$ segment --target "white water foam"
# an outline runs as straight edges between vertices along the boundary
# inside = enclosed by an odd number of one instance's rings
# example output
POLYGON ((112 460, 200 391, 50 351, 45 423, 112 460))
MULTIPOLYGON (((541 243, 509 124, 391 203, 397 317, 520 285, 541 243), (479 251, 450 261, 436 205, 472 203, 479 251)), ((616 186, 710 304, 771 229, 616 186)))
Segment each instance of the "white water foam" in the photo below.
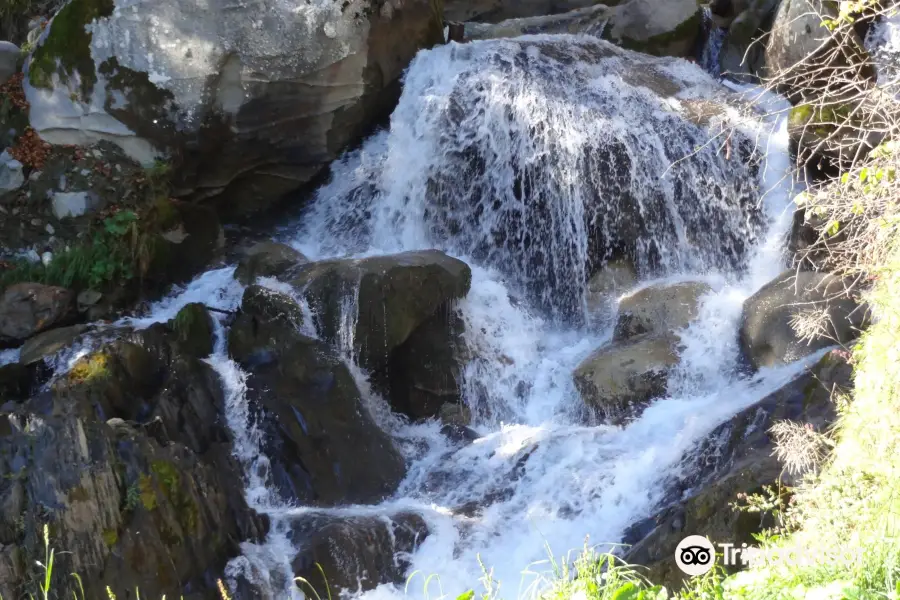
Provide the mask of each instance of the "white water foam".
POLYGON ((878 22, 872 25, 865 39, 865 45, 876 67, 879 86, 893 89, 900 94, 900 40, 900 9, 895 8, 892 14, 888 13, 878 22))
POLYGON ((13 349, 0 350, 0 366, 1 366, 18 362, 20 354, 21 348, 11 348, 13 349))
POLYGON ((115 324, 129 326, 138 329, 143 329, 155 323, 166 322, 174 318, 183 307, 192 303, 202 303, 214 309, 233 311, 240 305, 244 287, 234 279, 235 266, 229 266, 204 272, 184 286, 175 286, 167 296, 152 304, 141 315, 125 317, 115 324))

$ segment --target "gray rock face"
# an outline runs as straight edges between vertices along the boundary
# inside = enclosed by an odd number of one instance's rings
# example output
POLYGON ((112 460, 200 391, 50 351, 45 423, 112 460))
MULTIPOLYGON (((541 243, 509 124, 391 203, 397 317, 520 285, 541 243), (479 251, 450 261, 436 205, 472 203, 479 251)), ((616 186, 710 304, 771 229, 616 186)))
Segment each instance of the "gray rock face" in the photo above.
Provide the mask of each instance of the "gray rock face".
POLYGON ((50 356, 69 346, 89 329, 84 325, 75 325, 68 327, 55 328, 36 335, 26 341, 21 348, 20 363, 24 365, 30 365, 50 356))
POLYGON ((55 217, 61 220, 66 218, 82 216, 100 208, 101 203, 98 197, 90 191, 79 191, 75 192, 54 192, 52 198, 52 210, 55 217))
POLYGON ((844 293, 844 283, 840 278, 825 273, 802 271, 798 273, 786 271, 745 301, 740 334, 741 347, 747 359, 756 367, 786 364, 813 353, 820 349, 840 343, 845 344, 855 339, 866 324, 867 310, 844 293), (804 341, 792 326, 792 319, 804 311, 827 312, 827 318, 811 341, 804 341))
POLYGON ((354 315, 353 348, 361 366, 374 371, 385 366, 391 353, 408 339, 414 330, 437 312, 439 308, 467 295, 471 282, 471 270, 466 264, 439 251, 419 251, 355 260, 337 260, 312 263, 304 266, 291 284, 308 298, 315 313, 319 316, 325 339, 338 341, 344 317, 354 315))
POLYGON ((698 316, 700 298, 711 289, 707 284, 699 282, 688 282, 666 286, 651 286, 643 289, 620 300, 618 317, 614 334, 614 340, 621 340, 648 333, 656 334, 674 331, 685 327, 698 316))
MULTIPOLYGON (((444 0, 444 16, 446 20, 451 22, 474 21, 489 23, 496 23, 504 20, 564 13, 572 10, 589 7, 597 3, 596 0, 444 0)), ((602 4, 611 5, 616 4, 616 0, 610 0, 602 4)))
POLYGON ((390 111, 398 91, 396 81, 417 51, 443 41, 440 9, 430 0, 386 0, 313 3, 301 0, 272 3, 256 0, 235 4, 222 0, 203 5, 179 0, 134 4, 121 1, 74 0, 61 9, 28 62, 26 94, 31 104, 31 125, 50 143, 82 144, 103 139, 113 141, 142 164, 177 152, 182 159, 175 175, 176 195, 195 199, 220 195, 220 207, 236 213, 253 211, 305 184, 376 119, 390 111), (68 54, 91 56, 92 60, 73 63, 68 54), (85 34, 68 37, 70 30, 85 34))
POLYGON ((822 23, 823 17, 834 17, 836 13, 836 4, 819 0, 782 0, 778 7, 768 41, 766 45, 765 60, 766 67, 769 72, 775 72, 793 67, 805 59, 829 38, 829 31, 822 23))
POLYGON ((11 344, 23 341, 31 336, 63 323, 72 314, 74 295, 68 289, 35 283, 22 283, 8 287, 0 298, 0 344, 11 344))
POLYGON ((544 33, 562 33, 595 35, 629 49, 659 56, 692 56, 702 21, 700 9, 694 0, 630 0, 620 3, 586 3, 567 12, 534 12, 525 5, 515 11, 525 13, 519 18, 508 18, 495 24, 475 23, 466 23, 463 28, 463 40, 469 40, 514 37, 525 34, 544 33))
POLYGON ((585 402, 600 413, 605 420, 614 423, 621 423, 645 402, 664 393, 669 371, 678 363, 677 345, 678 337, 672 334, 655 337, 647 335, 599 349, 583 361, 574 371, 574 381, 585 402))
POLYGON ((13 43, 6 41, 0 41, 0 86, 8 81, 10 77, 17 72, 17 65, 20 54, 20 49, 13 43))
POLYGON ((258 277, 277 277, 285 274, 293 268, 309 262, 302 254, 285 244, 270 242, 262 242, 250 247, 240 261, 235 272, 235 279, 245 285, 249 285, 258 277))
POLYGON ((25 180, 22 163, 15 159, 5 150, 0 156, 0 199, 3 199, 5 195, 18 189, 24 184, 25 180))

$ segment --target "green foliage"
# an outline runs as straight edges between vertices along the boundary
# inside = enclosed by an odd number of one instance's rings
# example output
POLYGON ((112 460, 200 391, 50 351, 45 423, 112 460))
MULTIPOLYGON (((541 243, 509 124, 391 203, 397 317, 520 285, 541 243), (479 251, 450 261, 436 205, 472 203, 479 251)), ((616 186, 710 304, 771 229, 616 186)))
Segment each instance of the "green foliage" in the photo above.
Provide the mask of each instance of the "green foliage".
POLYGON ((128 281, 135 277, 137 266, 136 250, 142 238, 138 225, 138 217, 133 211, 121 211, 110 217, 104 219, 87 240, 65 251, 57 253, 47 265, 23 260, 16 262, 12 268, 0 274, 0 289, 16 283, 30 281, 78 289, 102 289, 128 281))

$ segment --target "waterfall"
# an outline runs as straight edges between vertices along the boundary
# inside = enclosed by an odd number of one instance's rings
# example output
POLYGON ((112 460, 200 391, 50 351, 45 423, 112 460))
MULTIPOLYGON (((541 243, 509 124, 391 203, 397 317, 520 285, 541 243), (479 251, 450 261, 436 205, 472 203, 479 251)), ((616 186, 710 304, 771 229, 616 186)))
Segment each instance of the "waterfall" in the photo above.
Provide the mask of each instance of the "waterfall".
MULTIPOLYGON (((535 36, 446 46, 420 53, 410 67, 390 126, 335 163, 330 177, 299 222, 289 227, 289 242, 312 259, 436 248, 465 260, 472 268, 472 290, 458 305, 472 359, 463 371, 463 398, 473 411, 478 440, 463 446, 450 445, 435 422, 405 423, 391 418, 350 354, 357 298, 345 298, 341 347, 376 422, 395 437, 409 468, 396 494, 379 505, 327 508, 286 505, 270 492, 267 461, 245 392, 244 373, 226 354, 224 326, 219 328, 215 353, 208 360, 222 380, 235 454, 246 468, 247 502, 270 518, 271 532, 262 544, 244 543, 243 554, 228 565, 229 577, 249 579, 268 598, 299 597, 289 567, 295 551, 287 531, 292 521, 316 514, 383 517, 403 510, 420 514, 431 533, 408 560, 420 578, 407 587, 385 584, 360 596, 371 598, 455 596, 479 584, 483 563, 509 594, 530 595, 544 584, 548 549, 557 559, 581 548, 586 538, 605 549, 621 541, 628 527, 658 510, 690 461, 684 461, 715 427, 797 376, 804 364, 741 375, 736 335, 744 299, 781 271, 783 242, 791 220, 786 123, 743 116, 749 90, 727 91, 696 64, 633 54, 586 36, 535 36), (670 377, 668 392, 624 428, 588 421, 572 381, 573 368, 611 336, 584 324, 587 279, 612 257, 633 260, 644 285, 690 279, 709 281, 712 290, 702 298, 699 317, 682 332, 681 364, 670 377)), ((132 325, 167 319, 192 298, 233 309, 242 291, 228 267, 205 274, 132 325)), ((779 99, 755 97, 757 103, 786 115, 779 99)), ((291 294, 293 290, 270 279, 262 283, 291 294)))
MULTIPOLYGON (((539 36, 447 46, 421 53, 409 68, 402 97, 389 126, 333 165, 331 181, 322 187, 290 241, 312 259, 439 247, 473 266, 472 290, 458 307, 466 324, 466 341, 475 356, 464 372, 464 399, 473 409, 479 440, 461 448, 450 448, 431 422, 391 429, 394 436, 419 443, 403 444, 410 470, 395 496, 379 506, 335 508, 332 515, 372 515, 411 509, 426 518, 431 534, 411 558, 411 571, 422 575, 405 590, 387 584, 363 595, 368 598, 430 597, 424 579, 439 580, 442 593, 453 597, 478 583, 482 562, 510 590, 528 591, 542 582, 522 573, 550 571, 535 563, 580 548, 587 536, 592 544, 616 544, 631 524, 654 513, 680 475, 684 460, 717 425, 792 379, 804 368, 800 363, 747 378, 738 374, 736 333, 744 299, 781 270, 783 241, 791 218, 786 124, 740 118, 741 96, 728 94, 695 64, 632 55, 588 37, 539 36), (669 391, 626 428, 589 425, 570 375, 577 364, 609 338, 608 332, 589 330, 581 318, 586 279, 608 259, 623 255, 636 263, 645 283, 701 278, 712 283, 697 320, 682 332, 682 363, 670 379, 669 391), (698 106, 713 107, 704 120, 690 121, 698 106), (735 126, 732 140, 713 139, 727 125, 735 126)), ((311 510, 299 506, 291 512, 299 518, 311 510)))
POLYGON ((723 137, 710 143, 709 130, 683 117, 693 108, 704 111, 728 106, 719 86, 691 65, 644 57, 644 69, 629 68, 634 56, 590 37, 538 36, 448 46, 418 54, 405 79, 406 90, 393 116, 390 133, 377 134, 361 150, 341 159, 331 183, 323 187, 308 219, 312 226, 296 239, 302 250, 312 255, 389 251, 436 246, 488 268, 498 269, 524 295, 554 317, 578 321, 582 316, 584 287, 591 274, 613 256, 628 255, 643 273, 665 274, 684 270, 731 269, 741 266, 759 230, 745 224, 758 221, 756 171, 750 138, 734 136, 734 160, 727 160, 723 137), (649 93, 653 86, 672 88, 649 93))

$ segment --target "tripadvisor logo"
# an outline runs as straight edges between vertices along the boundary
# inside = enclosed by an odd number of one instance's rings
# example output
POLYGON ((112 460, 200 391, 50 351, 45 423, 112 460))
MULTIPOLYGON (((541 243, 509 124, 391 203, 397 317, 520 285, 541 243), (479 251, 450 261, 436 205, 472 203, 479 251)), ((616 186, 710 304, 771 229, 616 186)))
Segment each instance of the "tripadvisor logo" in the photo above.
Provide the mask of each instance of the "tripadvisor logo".
POLYGON ((696 576, 704 574, 711 570, 715 562, 715 552, 713 544, 705 537, 696 535, 692 535, 683 539, 678 545, 675 552, 675 560, 678 567, 686 574, 690 576, 696 576))
MULTIPOLYGON (((702 575, 710 571, 715 564, 717 558, 714 546, 705 536, 692 535, 681 540, 675 551, 675 561, 680 570, 690 576, 702 575)), ((732 566, 752 567, 772 560, 773 556, 768 555, 762 548, 749 546, 745 543, 738 545, 734 543, 718 543, 723 565, 727 567, 732 566)), ((780 560, 799 564, 808 564, 804 557, 797 558, 793 554, 780 560)))

